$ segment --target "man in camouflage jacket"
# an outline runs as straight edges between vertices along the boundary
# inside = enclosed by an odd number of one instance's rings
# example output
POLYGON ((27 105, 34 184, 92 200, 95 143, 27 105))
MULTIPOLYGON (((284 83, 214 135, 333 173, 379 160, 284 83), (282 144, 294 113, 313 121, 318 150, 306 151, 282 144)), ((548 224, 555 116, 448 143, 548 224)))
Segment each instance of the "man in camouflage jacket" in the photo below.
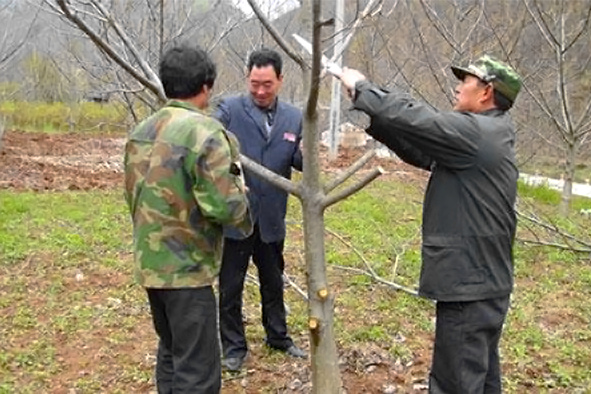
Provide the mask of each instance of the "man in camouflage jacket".
POLYGON ((151 308, 154 326, 159 338, 156 372, 158 393, 219 393, 221 386, 221 362, 217 328, 216 305, 212 285, 220 270, 224 225, 233 225, 248 235, 252 230, 239 162, 239 147, 236 139, 226 133, 221 123, 204 113, 216 75, 216 68, 206 53, 198 47, 179 45, 165 52, 159 67, 160 78, 169 101, 164 107, 138 125, 129 136, 125 153, 125 193, 133 224, 133 241, 135 260, 135 276, 138 283, 146 288, 151 308))
POLYGON ((452 71, 460 81, 457 87, 454 111, 440 111, 414 100, 400 90, 385 91, 365 80, 364 76, 355 70, 345 69, 341 79, 353 97, 354 106, 371 116, 371 124, 367 132, 393 150, 406 162, 432 172, 424 199, 422 259, 419 294, 437 301, 435 344, 429 383, 429 393, 501 394, 501 376, 498 347, 513 285, 513 262, 512 247, 516 226, 515 204, 518 173, 514 154, 515 130, 508 113, 521 87, 521 79, 511 67, 489 56, 484 56, 467 67, 452 67, 452 71))

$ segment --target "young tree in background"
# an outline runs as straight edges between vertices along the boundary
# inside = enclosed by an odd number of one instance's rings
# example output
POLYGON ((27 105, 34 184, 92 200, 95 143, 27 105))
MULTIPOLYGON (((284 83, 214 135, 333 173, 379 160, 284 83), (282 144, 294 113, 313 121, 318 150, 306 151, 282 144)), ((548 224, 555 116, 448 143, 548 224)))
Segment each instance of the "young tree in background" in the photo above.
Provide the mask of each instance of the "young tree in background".
POLYGON ((591 63, 591 1, 581 1, 569 2, 553 0, 549 1, 523 0, 534 24, 544 40, 544 45, 537 49, 535 65, 539 72, 532 74, 526 84, 526 88, 533 100, 550 123, 558 139, 554 139, 564 155, 564 183, 560 211, 565 217, 569 210, 578 157, 583 147, 589 144, 591 137, 591 96, 589 92, 591 85, 591 74, 589 70, 591 63))

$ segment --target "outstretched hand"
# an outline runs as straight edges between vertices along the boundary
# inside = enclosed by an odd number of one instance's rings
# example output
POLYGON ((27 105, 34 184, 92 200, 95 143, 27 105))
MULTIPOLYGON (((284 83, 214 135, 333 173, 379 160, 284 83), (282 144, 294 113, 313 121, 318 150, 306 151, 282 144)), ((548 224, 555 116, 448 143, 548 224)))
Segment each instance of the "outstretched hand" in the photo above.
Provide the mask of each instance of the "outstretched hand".
POLYGON ((355 90, 355 86, 357 82, 367 79, 362 73, 357 70, 344 67, 341 76, 340 74, 340 79, 350 96, 351 98, 355 90))

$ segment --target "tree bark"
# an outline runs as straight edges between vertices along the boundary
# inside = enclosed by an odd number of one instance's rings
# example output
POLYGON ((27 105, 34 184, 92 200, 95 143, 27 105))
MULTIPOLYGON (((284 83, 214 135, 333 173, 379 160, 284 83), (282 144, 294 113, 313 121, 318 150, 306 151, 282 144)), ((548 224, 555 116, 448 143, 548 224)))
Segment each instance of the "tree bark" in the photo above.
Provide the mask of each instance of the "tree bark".
POLYGON ((571 200, 572 198, 572 188, 574 180, 575 173, 575 169, 577 157, 577 145, 573 143, 567 146, 566 158, 564 174, 564 181, 560 205, 559 208, 560 214, 565 217, 569 214, 571 200))
POLYGON ((307 264, 309 309, 309 332, 311 359, 312 383, 312 392, 316 394, 336 394, 342 392, 342 385, 338 363, 338 355, 336 345, 334 327, 334 296, 329 290, 326 271, 324 241, 325 227, 322 209, 318 199, 311 197, 303 201, 304 238, 305 242, 305 256, 307 264))
POLYGON ((2 148, 3 144, 3 140, 4 128, 2 123, 0 123, 0 151, 2 148))

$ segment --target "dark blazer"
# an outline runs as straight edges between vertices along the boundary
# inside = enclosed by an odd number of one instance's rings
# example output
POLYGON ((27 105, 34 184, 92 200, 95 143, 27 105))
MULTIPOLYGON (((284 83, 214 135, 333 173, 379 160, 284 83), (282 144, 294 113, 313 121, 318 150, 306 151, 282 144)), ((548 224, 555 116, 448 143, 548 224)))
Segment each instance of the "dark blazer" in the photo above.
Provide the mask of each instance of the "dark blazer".
MULTIPOLYGON (((290 179, 292 167, 301 171, 302 167, 302 156, 299 147, 302 136, 302 114, 300 110, 289 104, 278 101, 270 136, 267 135, 264 114, 254 103, 249 95, 242 95, 228 98, 222 101, 215 112, 214 117, 220 120, 229 131, 236 135, 240 143, 242 154, 285 178, 290 179)), ((246 169, 244 172, 253 222, 258 224, 262 240, 267 243, 282 241, 286 236, 285 221, 288 194, 284 191, 258 177, 246 169)), ((227 238, 240 239, 246 238, 234 228, 226 227, 224 233, 227 238)))

